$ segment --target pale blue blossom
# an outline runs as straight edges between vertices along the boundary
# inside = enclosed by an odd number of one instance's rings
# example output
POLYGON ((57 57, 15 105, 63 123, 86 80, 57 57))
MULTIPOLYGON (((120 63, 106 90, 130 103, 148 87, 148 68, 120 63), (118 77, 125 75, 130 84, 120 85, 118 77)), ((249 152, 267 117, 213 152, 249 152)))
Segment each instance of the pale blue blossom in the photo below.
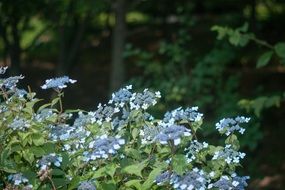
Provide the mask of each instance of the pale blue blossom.
POLYGON ((67 76, 62 76, 64 77, 61 77, 49 79, 46 80, 44 85, 41 86, 42 89, 48 89, 52 88, 56 90, 60 90, 67 87, 67 84, 70 83, 72 84, 76 82, 76 80, 71 79, 67 76))
POLYGON ((28 180, 22 173, 18 173, 14 174, 10 174, 8 177, 8 180, 14 185, 18 186, 20 185, 24 185, 28 184, 29 181, 28 180))
POLYGON ((198 107, 194 107, 186 108, 185 110, 180 107, 172 111, 166 113, 163 120, 164 123, 173 124, 182 121, 193 122, 197 122, 201 120, 203 116, 204 115, 198 112, 198 107))
POLYGON ((37 161, 37 168, 38 166, 41 170, 45 170, 53 165, 57 167, 60 167, 62 162, 62 157, 57 155, 54 153, 47 155, 42 157, 41 159, 37 161))
POLYGON ((3 79, 0 79, 0 88, 5 88, 11 90, 16 88, 17 84, 19 81, 20 80, 24 78, 25 77, 21 75, 19 76, 15 76, 3 79))
POLYGON ((226 146, 223 150, 217 151, 215 152, 213 157, 212 160, 222 159, 223 161, 224 159, 227 164, 236 164, 240 163, 240 159, 241 160, 245 157, 245 153, 239 152, 231 148, 231 145, 226 145, 226 146))
POLYGON ((13 122, 9 124, 9 127, 13 129, 14 130, 19 130, 23 131, 29 128, 31 125, 29 121, 23 118, 16 118, 12 121, 13 122))
POLYGON ((221 120, 217 123, 216 124, 216 129, 222 134, 226 134, 228 136, 234 132, 234 131, 238 131, 241 134, 243 134, 245 130, 244 128, 240 127, 240 124, 244 123, 248 123, 250 120, 251 119, 243 116, 239 116, 235 118, 225 118, 221 120))
POLYGON ((125 140, 117 136, 118 137, 108 137, 107 135, 103 135, 88 143, 90 144, 88 146, 88 151, 85 151, 83 154, 83 160, 87 162, 90 161, 98 159, 104 159, 108 158, 109 155, 113 155, 117 153, 117 152, 121 147, 121 146, 125 144, 125 140))
POLYGON ((96 188, 94 184, 92 183, 94 182, 88 181, 83 181, 82 183, 81 181, 77 189, 78 190, 96 190, 96 188))
POLYGON ((162 128, 161 129, 158 134, 154 137, 154 140, 159 142, 160 143, 165 145, 166 144, 170 141, 173 141, 174 145, 177 145, 181 143, 181 138, 184 136, 189 136, 191 135, 191 131, 185 127, 180 125, 174 125, 176 124, 162 128))

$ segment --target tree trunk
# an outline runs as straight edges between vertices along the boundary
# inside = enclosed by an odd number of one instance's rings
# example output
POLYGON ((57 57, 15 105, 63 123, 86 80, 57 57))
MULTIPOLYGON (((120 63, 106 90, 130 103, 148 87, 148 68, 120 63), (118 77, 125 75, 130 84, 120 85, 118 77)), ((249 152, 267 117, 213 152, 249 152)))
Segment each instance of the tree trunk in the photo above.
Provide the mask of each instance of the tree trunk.
POLYGON ((18 28, 18 22, 17 20, 13 20, 11 27, 12 29, 12 33, 13 41, 10 47, 10 52, 11 68, 12 74, 16 74, 16 75, 20 73, 21 55, 20 38, 18 28))
POLYGON ((118 0, 113 4, 113 8, 115 13, 115 25, 113 30, 112 49, 111 73, 110 84, 110 90, 112 91, 116 90, 121 87, 124 81, 125 77, 125 68, 124 64, 123 55, 125 45, 126 31, 126 0, 118 0))
POLYGON ((66 35, 65 33, 66 29, 65 25, 61 25, 63 26, 59 26, 59 35, 60 39, 59 44, 59 51, 58 64, 56 70, 56 76, 61 76, 65 74, 66 74, 66 57, 66 47, 67 49, 66 40, 66 35))

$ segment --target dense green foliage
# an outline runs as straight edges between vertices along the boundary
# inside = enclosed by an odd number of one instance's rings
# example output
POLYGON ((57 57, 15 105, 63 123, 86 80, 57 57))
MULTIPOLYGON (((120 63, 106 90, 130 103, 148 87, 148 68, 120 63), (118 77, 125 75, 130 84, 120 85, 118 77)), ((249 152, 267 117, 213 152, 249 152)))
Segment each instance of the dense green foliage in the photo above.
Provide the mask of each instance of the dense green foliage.
MULTIPOLYGON (((159 90, 163 95, 157 105, 151 108, 152 115, 161 119, 166 111, 182 106, 197 105, 205 115, 203 119, 203 130, 198 130, 197 134, 202 140, 205 136, 211 145, 224 143, 213 126, 219 118, 234 117, 239 114, 251 116, 251 122, 247 132, 239 137, 240 145, 248 154, 245 170, 252 178, 249 189, 284 189, 284 170, 281 166, 285 159, 285 155, 282 150, 285 145, 284 137, 285 91, 284 85, 285 61, 285 0, 252 0, 248 1, 204 0, 180 1, 167 0, 161 1, 141 0, 29 0, 0 0, 0 66, 9 66, 9 75, 25 74, 26 78, 19 85, 28 84, 42 101, 36 102, 32 112, 40 113, 39 106, 49 101, 54 103, 48 107, 59 108, 52 111, 57 115, 62 112, 58 106, 63 95, 54 99, 57 93, 52 91, 44 92, 38 88, 43 78, 66 75, 77 78, 79 82, 74 87, 66 90, 63 104, 65 108, 79 107, 88 110, 94 110, 94 105, 107 102, 112 92, 127 84, 132 84, 136 90, 140 91, 144 89, 159 90)), ((70 126, 80 114, 78 109, 71 118, 62 118, 70 126)), ((37 98, 30 93, 22 105, 37 98)), ((33 163, 42 157, 34 156, 33 163)), ((24 117, 30 118, 31 114, 24 117)), ((29 153, 23 153, 27 157, 29 153)))
MULTIPOLYGON (((63 90, 67 84, 77 81, 64 77, 47 80, 41 89, 54 89, 58 94, 50 103, 39 106, 41 100, 35 97, 35 93, 17 88, 17 83, 23 76, 0 78, 1 95, 0 114, 0 136, 1 140, 0 153, 0 187, 6 190, 25 189, 50 189, 54 190, 67 189, 89 190, 102 189, 135 189, 139 190, 158 189, 227 189, 231 188, 243 190, 247 185, 246 181, 248 177, 240 177, 235 173, 246 153, 239 152, 240 145, 236 133, 244 134, 245 129, 239 125, 248 122, 250 118, 240 117, 222 120, 215 126, 224 142, 218 145, 208 144, 206 139, 199 139, 198 130, 202 130, 203 114, 199 113, 197 107, 183 109, 179 108, 165 114, 164 119, 156 119, 147 112, 148 108, 154 106, 161 96, 159 92, 152 92, 146 89, 140 93, 132 92, 132 87, 128 86, 113 94, 111 100, 105 105, 98 104, 98 109, 92 112, 88 112, 81 110, 64 110, 62 104, 63 90)), ((1 75, 7 69, 0 67, 1 75)))

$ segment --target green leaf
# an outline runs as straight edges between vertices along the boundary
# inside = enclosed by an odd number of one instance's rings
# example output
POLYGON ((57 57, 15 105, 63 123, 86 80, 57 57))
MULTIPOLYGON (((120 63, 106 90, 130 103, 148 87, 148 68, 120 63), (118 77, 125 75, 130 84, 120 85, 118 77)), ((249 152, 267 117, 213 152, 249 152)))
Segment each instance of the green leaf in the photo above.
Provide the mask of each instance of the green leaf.
POLYGON ((37 146, 40 146, 44 144, 45 142, 44 136, 41 134, 34 134, 32 135, 32 139, 33 143, 37 146))
POLYGON ((234 149, 237 150, 240 148, 239 142, 237 136, 233 134, 228 137, 227 138, 225 141, 226 144, 231 144, 234 149))
POLYGON ((140 180, 134 179, 136 180, 131 180, 125 183, 125 186, 128 187, 134 187, 138 190, 141 190, 142 188, 142 186, 140 182, 142 181, 140 180))
POLYGON ((64 176, 65 174, 65 172, 59 169, 52 169, 52 175, 55 176, 64 176))
POLYGON ((54 98, 51 103, 51 106, 53 106, 59 102, 60 98, 58 97, 56 98, 54 98))
POLYGON ((25 150, 21 153, 24 153, 22 154, 24 159, 30 163, 32 166, 32 164, 34 160, 34 154, 29 150, 25 150))
POLYGON ((149 175, 146 181, 143 183, 142 188, 144 190, 146 190, 150 189, 153 184, 156 177, 162 172, 162 168, 156 168, 152 170, 149 175))
POLYGON ((180 175, 182 175, 187 169, 188 164, 187 163, 185 155, 181 154, 178 154, 174 156, 173 159, 172 163, 173 167, 173 170, 180 175))
POLYGON ((80 181, 80 177, 76 176, 74 177, 73 177, 68 187, 68 190, 72 190, 76 188, 78 185, 80 181))
POLYGON ((125 167, 125 169, 124 167, 122 171, 129 174, 133 174, 137 176, 142 177, 142 172, 141 174, 142 170, 146 167, 146 162, 139 162, 141 163, 133 164, 125 167))
POLYGON ((46 154, 46 153, 43 148, 34 146, 30 148, 31 152, 37 157, 40 157, 46 154))
POLYGON ((102 167, 97 170, 93 172, 93 178, 99 178, 106 175, 105 173, 106 169, 105 167, 102 167))
POLYGON ((266 52, 260 56, 257 62, 256 68, 260 68, 266 66, 268 64, 272 57, 273 53, 273 51, 268 51, 266 52))
POLYGON ((115 174, 116 170, 118 167, 115 163, 111 163, 111 164, 106 165, 106 173, 113 178, 115 174))
POLYGON ((274 47, 276 54, 281 58, 285 58, 285 44, 283 41, 282 43, 280 42, 278 43, 274 46, 274 47))
POLYGON ((67 153, 66 154, 65 152, 61 154, 62 158, 61 168, 63 169, 67 168, 70 163, 69 157, 67 153))

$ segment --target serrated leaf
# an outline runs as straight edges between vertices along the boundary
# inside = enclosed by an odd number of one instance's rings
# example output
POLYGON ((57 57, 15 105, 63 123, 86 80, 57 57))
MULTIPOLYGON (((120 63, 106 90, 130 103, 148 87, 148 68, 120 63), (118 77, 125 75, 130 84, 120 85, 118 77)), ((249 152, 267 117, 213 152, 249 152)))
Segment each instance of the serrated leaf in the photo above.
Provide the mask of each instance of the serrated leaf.
POLYGON ((147 190, 150 189, 153 184, 156 177, 162 172, 162 168, 154 168, 149 174, 149 175, 146 181, 143 183, 142 188, 143 190, 147 190))
POLYGON ((182 175, 187 169, 188 163, 187 163, 185 155, 181 154, 178 154, 174 156, 173 159, 172 163, 173 169, 174 171, 180 175, 182 175))
POLYGON ((30 148, 31 152, 37 157, 40 157, 46 154, 43 148, 34 146, 30 148))
POLYGON ((28 150, 24 150, 22 153, 23 158, 27 161, 32 165, 32 164, 34 160, 34 154, 28 150))
POLYGON ((277 43, 274 47, 276 54, 281 58, 285 58, 285 43, 283 42, 279 42, 281 43, 277 43))
POLYGON ((45 142, 45 140, 42 134, 34 134, 32 135, 32 139, 33 143, 37 146, 40 146, 44 144, 45 142))
POLYGON ((106 172, 109 176, 113 178, 115 174, 116 170, 118 167, 116 164, 113 163, 111 164, 106 165, 106 172))
POLYGON ((138 190, 141 190, 142 188, 142 186, 140 182, 142 181, 140 180, 134 179, 136 180, 131 180, 125 183, 125 186, 128 187, 134 187, 138 190))
POLYGON ((272 57, 273 53, 272 51, 267 51, 269 52, 266 52, 260 56, 257 62, 256 68, 260 68, 266 66, 268 64, 272 57))
POLYGON ((68 187, 68 190, 72 190, 76 188, 78 185, 80 181, 80 177, 76 176, 77 177, 73 177, 68 187))
POLYGON ((144 162, 139 162, 141 163, 133 164, 125 167, 125 169, 124 167, 122 171, 126 173, 135 175, 141 177, 142 177, 142 173, 141 173, 144 168, 146 167, 146 163, 144 162))

